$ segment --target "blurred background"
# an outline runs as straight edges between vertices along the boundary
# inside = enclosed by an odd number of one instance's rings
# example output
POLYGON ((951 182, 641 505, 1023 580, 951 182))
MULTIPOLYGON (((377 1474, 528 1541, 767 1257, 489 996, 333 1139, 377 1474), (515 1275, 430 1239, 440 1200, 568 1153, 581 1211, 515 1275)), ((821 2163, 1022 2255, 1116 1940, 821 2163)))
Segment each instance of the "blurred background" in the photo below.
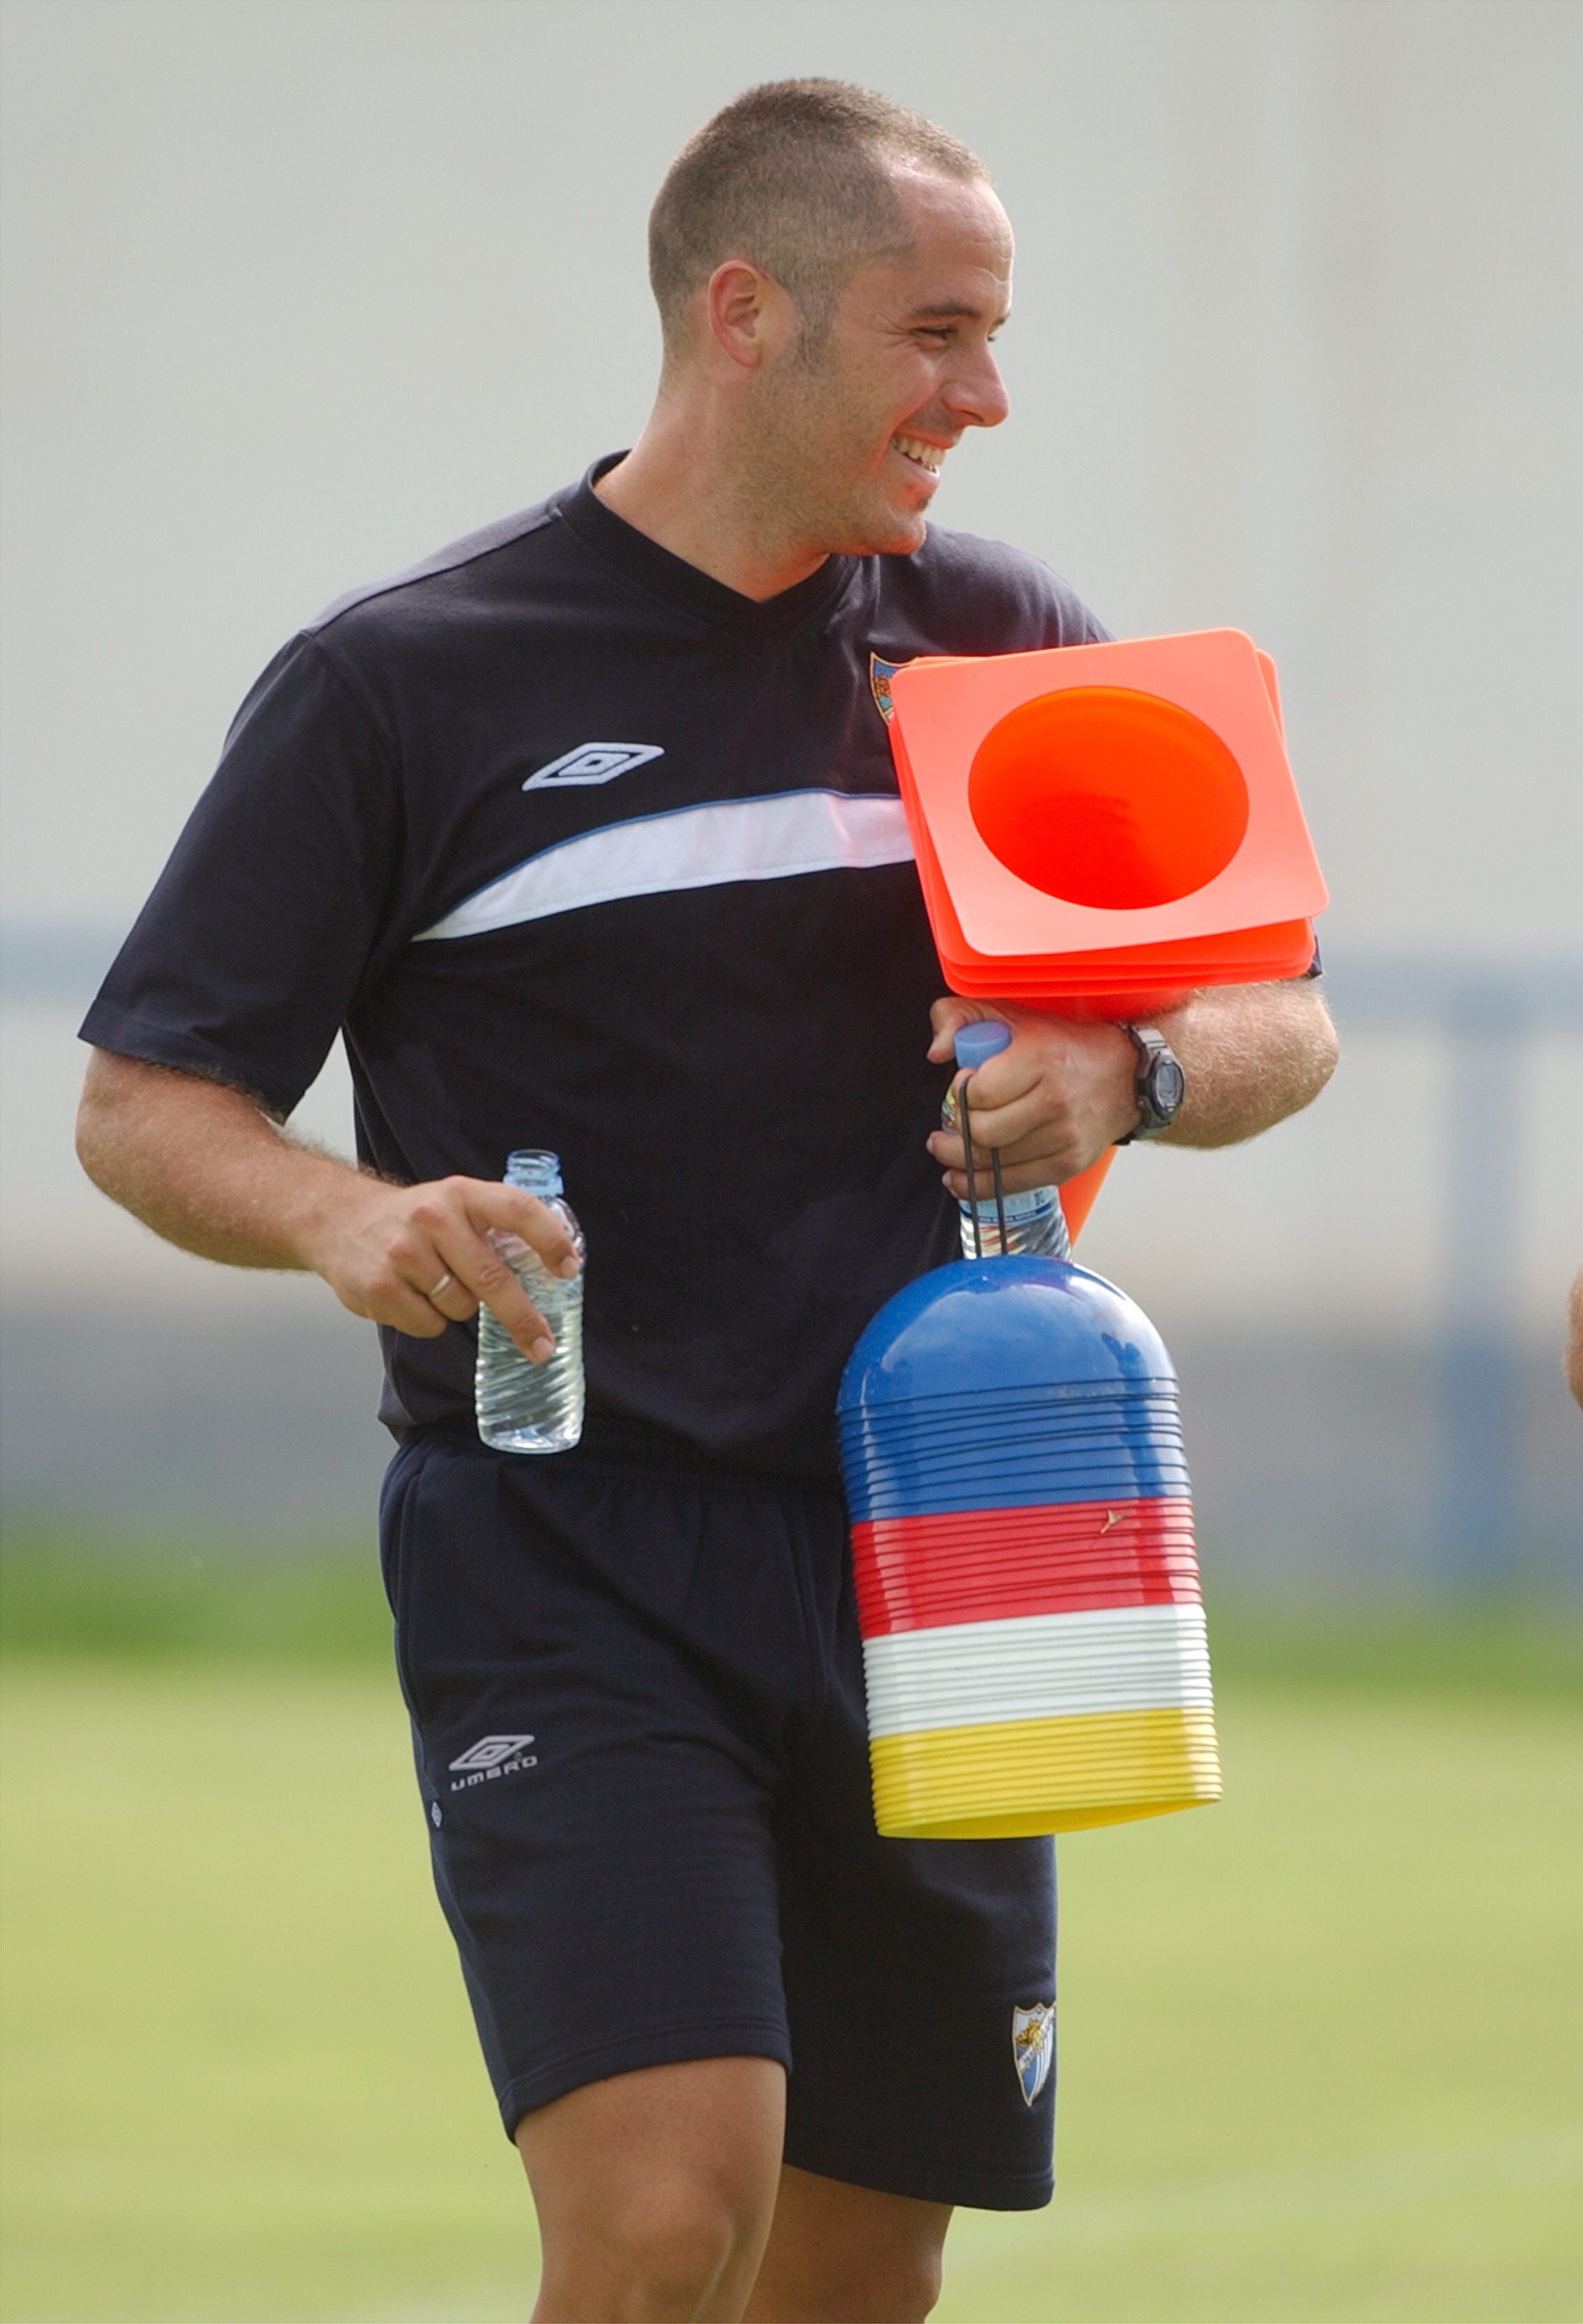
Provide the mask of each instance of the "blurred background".
MULTIPOLYGON (((81 1012, 207 776, 235 705, 282 639, 327 600, 557 486, 640 428, 657 366, 642 223, 669 156, 712 109, 754 79, 818 71, 863 81, 940 118, 987 160, 1018 229, 1017 314, 1002 342, 1013 419, 957 455, 937 514, 1045 556, 1121 635, 1235 624, 1277 657, 1291 751, 1335 900, 1321 931, 1345 1061, 1316 1110, 1237 1153, 1122 1155, 1082 1248, 1156 1317, 1183 1371, 1233 1784, 1217 1813, 1069 1848, 1069 1997, 1064 2198, 1043 2221, 965 2223, 945 2317, 1560 2318, 1583 2300, 1557 2193, 1578 2165, 1566 2098, 1567 1815, 1575 1819, 1583 1430, 1558 1370, 1566 1287, 1583 1254, 1583 798, 1576 650, 1583 595, 1582 10, 1563 0, 5 0, 4 1180, 0 1241, 14 1877, 14 2319, 497 2317, 526 2313, 530 2227, 484 2100, 408 1808, 369 1544, 382 1441, 372 1339, 316 1281, 223 1272, 159 1245, 82 1180, 70 1156, 81 1012)), ((350 1101, 335 1058, 299 1119, 345 1150, 350 1101)))

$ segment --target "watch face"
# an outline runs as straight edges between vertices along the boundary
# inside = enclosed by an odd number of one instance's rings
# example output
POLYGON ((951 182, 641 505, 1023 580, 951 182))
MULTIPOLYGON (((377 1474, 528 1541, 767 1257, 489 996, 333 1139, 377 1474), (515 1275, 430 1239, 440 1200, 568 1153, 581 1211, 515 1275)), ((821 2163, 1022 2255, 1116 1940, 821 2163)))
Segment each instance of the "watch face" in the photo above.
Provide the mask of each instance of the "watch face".
POLYGON ((1173 1056, 1159 1059, 1153 1076, 1152 1099, 1158 1111, 1167 1116, 1173 1115, 1180 1106, 1185 1093, 1185 1076, 1180 1065, 1173 1056))

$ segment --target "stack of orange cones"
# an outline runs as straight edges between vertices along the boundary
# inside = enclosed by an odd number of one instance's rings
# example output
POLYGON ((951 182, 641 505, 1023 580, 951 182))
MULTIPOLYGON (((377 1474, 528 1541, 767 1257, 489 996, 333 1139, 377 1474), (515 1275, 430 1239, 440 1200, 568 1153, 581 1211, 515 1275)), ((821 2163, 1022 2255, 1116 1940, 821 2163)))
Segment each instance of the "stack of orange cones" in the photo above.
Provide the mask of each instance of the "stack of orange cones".
POLYGON ((1048 1013, 1115 1021, 1161 1012, 1200 987, 1300 976, 1313 959, 1312 918, 1328 899, 1285 753, 1274 665, 1242 632, 1223 630, 997 657, 916 660, 890 678, 892 743, 927 908, 948 984, 964 998, 1017 1001, 1048 1013))

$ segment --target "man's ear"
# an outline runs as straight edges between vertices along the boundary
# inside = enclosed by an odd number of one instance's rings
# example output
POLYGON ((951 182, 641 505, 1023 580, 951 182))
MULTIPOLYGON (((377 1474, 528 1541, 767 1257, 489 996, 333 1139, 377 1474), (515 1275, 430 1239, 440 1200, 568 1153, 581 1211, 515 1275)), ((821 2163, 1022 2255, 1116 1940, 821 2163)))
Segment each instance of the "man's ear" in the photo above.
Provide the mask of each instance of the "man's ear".
POLYGON ((796 318, 788 294, 775 280, 744 259, 723 262, 710 278, 705 293, 708 321, 712 337, 732 363, 747 372, 759 368, 795 332, 796 318))

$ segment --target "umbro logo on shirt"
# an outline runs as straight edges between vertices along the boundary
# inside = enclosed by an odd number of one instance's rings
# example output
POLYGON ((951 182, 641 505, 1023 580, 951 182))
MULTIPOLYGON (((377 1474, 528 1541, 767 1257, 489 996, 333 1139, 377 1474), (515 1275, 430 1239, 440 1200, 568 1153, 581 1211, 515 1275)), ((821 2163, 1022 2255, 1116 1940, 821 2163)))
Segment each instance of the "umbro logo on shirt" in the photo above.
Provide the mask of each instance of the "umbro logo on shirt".
POLYGON ((536 1738, 530 1734, 493 1735, 483 1738, 450 1763, 452 1772, 492 1767, 514 1756, 536 1738))
POLYGON ((537 1766, 537 1757, 527 1754, 526 1748, 536 1739, 531 1734, 486 1736, 449 1763, 451 1772, 459 1778, 449 1785, 453 1792, 537 1766))
POLYGON ((663 747, 649 744, 594 742, 577 746, 534 772, 521 784, 524 790, 568 785, 603 784, 664 754, 663 747))

